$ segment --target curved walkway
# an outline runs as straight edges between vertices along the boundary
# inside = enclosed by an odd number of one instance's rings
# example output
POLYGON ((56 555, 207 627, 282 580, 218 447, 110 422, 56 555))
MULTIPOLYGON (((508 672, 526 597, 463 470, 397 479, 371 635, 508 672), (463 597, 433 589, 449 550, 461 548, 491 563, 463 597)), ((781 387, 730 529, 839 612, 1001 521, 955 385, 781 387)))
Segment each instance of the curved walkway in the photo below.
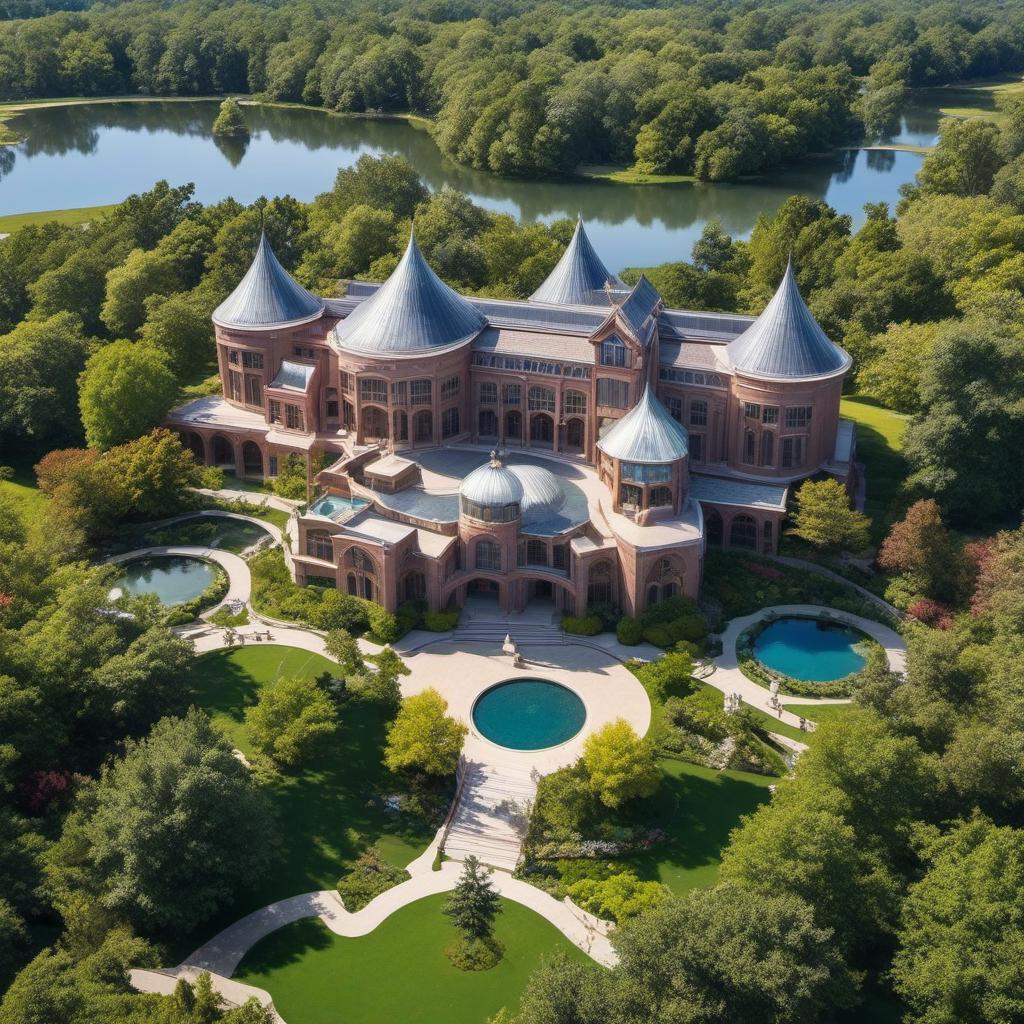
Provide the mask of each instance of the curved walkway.
MULTIPOLYGON (((821 617, 853 626, 875 639, 885 650, 890 669, 901 674, 906 670, 906 646, 902 637, 889 627, 863 617, 815 605, 784 605, 762 609, 752 614, 731 619, 721 636, 723 653, 711 661, 712 671, 702 679, 726 694, 739 693, 745 703, 777 718, 784 723, 799 728, 800 717, 788 711, 779 712, 771 707, 769 689, 749 679, 740 669, 736 649, 739 636, 754 624, 767 618, 794 615, 821 617)), ((813 706, 852 703, 849 699, 817 698, 785 695, 785 703, 813 706)))
POLYGON ((268 521, 255 517, 220 509, 204 509, 192 512, 188 512, 151 523, 149 529, 158 529, 181 522, 199 518, 228 518, 252 524, 262 529, 272 537, 277 544, 283 544, 283 534, 280 528, 268 521))
POLYGON ((147 547, 106 558, 105 563, 114 564, 148 557, 163 556, 192 557, 215 563, 224 569, 229 581, 229 588, 223 599, 216 605, 206 610, 203 614, 208 615, 227 604, 236 601, 247 604, 250 597, 252 584, 250 571, 246 562, 240 556, 219 549, 197 546, 184 546, 172 545, 147 547))

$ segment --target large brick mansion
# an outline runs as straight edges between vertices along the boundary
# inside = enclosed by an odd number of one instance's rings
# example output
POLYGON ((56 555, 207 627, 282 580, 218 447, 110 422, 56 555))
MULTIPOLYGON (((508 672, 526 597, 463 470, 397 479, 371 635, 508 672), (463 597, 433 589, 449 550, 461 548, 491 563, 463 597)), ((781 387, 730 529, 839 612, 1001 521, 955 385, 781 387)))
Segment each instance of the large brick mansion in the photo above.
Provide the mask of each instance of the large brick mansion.
POLYGON ((398 267, 384 284, 350 283, 343 298, 319 298, 302 289, 282 268, 264 237, 244 279, 214 313, 223 395, 198 400, 172 413, 170 424, 203 462, 230 467, 247 479, 274 477, 286 456, 299 453, 316 472, 317 497, 293 522, 289 563, 298 582, 326 583, 394 609, 407 598, 425 598, 433 609, 463 603, 468 593, 493 594, 506 612, 538 599, 579 615, 594 602, 613 602, 630 615, 675 592, 697 594, 706 544, 774 552, 792 482, 823 471, 853 486, 854 424, 839 417, 840 392, 851 359, 829 340, 806 307, 790 268, 759 318, 669 309, 644 277, 632 289, 606 270, 579 223, 563 258, 528 301, 510 301, 460 296, 433 274, 412 237, 398 267))

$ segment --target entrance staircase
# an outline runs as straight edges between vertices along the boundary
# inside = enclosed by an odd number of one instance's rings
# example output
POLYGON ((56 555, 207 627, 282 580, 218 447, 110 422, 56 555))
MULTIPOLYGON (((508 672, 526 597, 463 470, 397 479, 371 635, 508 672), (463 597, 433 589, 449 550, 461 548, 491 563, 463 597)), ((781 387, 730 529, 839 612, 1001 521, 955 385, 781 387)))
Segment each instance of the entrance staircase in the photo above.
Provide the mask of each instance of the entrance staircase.
POLYGON ((511 872, 517 866, 531 806, 535 797, 537 785, 529 769, 509 764, 467 762, 457 802, 444 842, 444 854, 452 860, 463 861, 470 855, 476 856, 482 863, 511 872))

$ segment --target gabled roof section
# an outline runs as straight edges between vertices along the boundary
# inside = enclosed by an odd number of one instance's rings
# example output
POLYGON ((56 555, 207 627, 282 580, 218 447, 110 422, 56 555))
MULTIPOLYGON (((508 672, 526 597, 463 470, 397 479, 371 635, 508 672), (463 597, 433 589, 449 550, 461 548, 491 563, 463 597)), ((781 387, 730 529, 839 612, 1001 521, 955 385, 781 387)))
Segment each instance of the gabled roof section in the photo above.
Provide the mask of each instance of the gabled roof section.
POLYGON ((649 321, 658 312, 663 300, 657 290, 643 274, 618 309, 618 313, 635 338, 645 345, 652 334, 649 321))
POLYGON ((814 318, 800 294, 790 259, 778 289, 759 317, 740 335, 728 344, 727 351, 733 369, 750 376, 771 379, 803 379, 838 375, 849 369, 852 361, 845 351, 831 341, 814 318))
POLYGON ((443 282, 428 265, 412 233, 401 260, 387 281, 356 306, 349 315, 332 329, 331 340, 342 349, 365 353, 397 356, 453 347, 474 338, 486 325, 486 318, 469 300, 461 296, 443 282))
POLYGON ((673 418, 648 385, 636 406, 611 427, 597 443, 598 448, 610 457, 627 462, 664 464, 680 460, 688 455, 688 434, 684 427, 673 418))
POLYGON ((268 387, 303 392, 307 392, 316 369, 314 365, 300 363, 288 360, 283 360, 280 369, 268 387))
POLYGON ((267 240, 266 233, 262 232, 252 264, 233 292, 214 311, 212 319, 218 326, 243 330, 263 330, 299 324, 316 319, 322 315, 324 307, 323 301, 308 292, 291 277, 277 259, 267 240))
POLYGON ((580 215, 571 241, 560 259, 543 283, 530 297, 531 302, 561 305, 608 305, 609 299, 605 291, 607 285, 614 291, 627 291, 627 286, 606 268, 589 240, 580 215))

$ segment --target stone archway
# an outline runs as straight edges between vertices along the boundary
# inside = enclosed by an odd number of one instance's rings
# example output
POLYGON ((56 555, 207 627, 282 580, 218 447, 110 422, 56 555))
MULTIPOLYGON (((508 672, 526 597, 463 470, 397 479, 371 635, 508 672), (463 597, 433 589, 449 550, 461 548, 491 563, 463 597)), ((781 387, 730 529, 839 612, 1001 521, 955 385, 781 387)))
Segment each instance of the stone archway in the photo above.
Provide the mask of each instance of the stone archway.
POLYGON ((530 419, 530 440, 531 444, 549 445, 554 443, 554 422, 552 417, 545 413, 536 413, 530 419))
POLYGON ((233 444, 227 438, 220 434, 215 434, 212 440, 213 461, 214 465, 228 465, 234 468, 235 462, 235 453, 233 444))
POLYGON ((374 406, 365 406, 362 411, 362 434, 364 440, 382 440, 389 438, 388 421, 387 414, 384 410, 374 406))
POLYGON ((179 435, 183 447, 192 452, 196 460, 200 464, 205 464, 206 460, 206 454, 205 445, 201 436, 196 431, 182 431, 179 435))
POLYGON ((263 454, 258 444, 251 440, 244 443, 242 449, 243 472, 246 477, 263 477, 264 470, 263 454))

